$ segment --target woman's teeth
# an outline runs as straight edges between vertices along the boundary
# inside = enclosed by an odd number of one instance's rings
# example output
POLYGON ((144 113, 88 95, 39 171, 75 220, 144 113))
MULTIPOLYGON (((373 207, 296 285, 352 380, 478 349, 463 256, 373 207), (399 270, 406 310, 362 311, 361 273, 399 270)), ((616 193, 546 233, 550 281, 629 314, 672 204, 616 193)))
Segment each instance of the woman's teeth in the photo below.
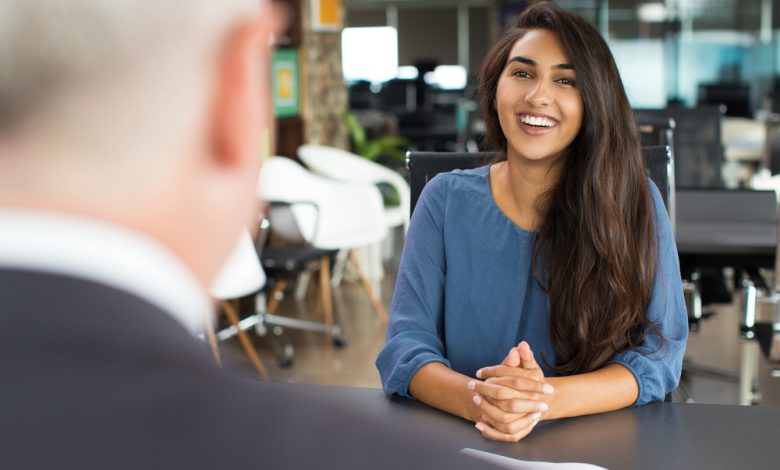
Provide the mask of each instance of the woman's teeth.
POLYGON ((521 116, 521 122, 528 125, 540 127, 551 127, 557 123, 551 119, 546 118, 542 117, 530 116, 521 116))

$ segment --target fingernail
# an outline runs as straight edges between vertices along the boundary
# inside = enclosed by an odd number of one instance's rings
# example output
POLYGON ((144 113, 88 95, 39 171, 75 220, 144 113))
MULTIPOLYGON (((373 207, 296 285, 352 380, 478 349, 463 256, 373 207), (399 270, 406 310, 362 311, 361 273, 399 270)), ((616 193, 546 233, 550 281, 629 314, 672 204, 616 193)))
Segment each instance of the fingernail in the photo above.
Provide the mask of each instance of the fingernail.
POLYGON ((476 373, 476 377, 478 378, 482 378, 482 369, 479 369, 476 373))
POLYGON ((554 393, 554 388, 549 384, 544 384, 543 387, 543 391, 544 393, 549 395, 554 393))
POLYGON ((480 422, 476 424, 475 427, 477 429, 481 432, 485 431, 484 430, 484 427, 482 423, 480 422))
POLYGON ((478 395, 474 395, 473 400, 474 403, 478 406, 481 404, 482 400, 480 396, 478 395))
POLYGON ((539 406, 539 411, 544 412, 548 410, 549 408, 547 404, 548 403, 542 402, 539 406))
POLYGON ((476 382, 474 381, 470 381, 468 384, 468 388, 471 390, 475 390, 476 386, 476 382))
POLYGON ((533 414, 532 417, 533 421, 535 422, 539 420, 541 416, 541 413, 538 412, 533 414))

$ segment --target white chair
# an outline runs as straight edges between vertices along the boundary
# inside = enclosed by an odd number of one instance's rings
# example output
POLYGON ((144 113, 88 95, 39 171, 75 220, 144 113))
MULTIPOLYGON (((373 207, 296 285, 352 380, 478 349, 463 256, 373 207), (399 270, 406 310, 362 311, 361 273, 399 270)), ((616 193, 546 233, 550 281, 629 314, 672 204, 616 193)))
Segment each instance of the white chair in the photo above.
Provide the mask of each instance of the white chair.
POLYGON ((341 341, 341 331, 339 325, 329 325, 268 313, 262 292, 266 285, 266 276, 259 261, 258 255, 249 233, 245 230, 242 234, 232 254, 218 274, 210 290, 214 298, 223 301, 223 308, 231 326, 216 333, 216 339, 223 341, 237 335, 242 347, 262 378, 268 378, 268 374, 251 342, 244 331, 253 327, 258 335, 263 336, 270 329, 276 340, 282 345, 282 354, 278 362, 284 367, 292 364, 294 353, 292 345, 282 337, 282 327, 327 333, 336 341, 341 341), (240 321, 236 310, 229 300, 255 294, 255 314, 240 321))
POLYGON ((361 285, 372 303, 377 316, 383 321, 387 321, 387 312, 355 258, 353 249, 376 244, 386 237, 387 231, 381 197, 377 188, 369 184, 353 184, 334 181, 314 174, 292 160, 284 157, 271 157, 264 163, 258 187, 258 196, 261 200, 290 203, 299 229, 308 243, 317 248, 339 250, 347 256, 357 271, 361 285))
POLYGON ((403 225, 405 232, 408 227, 410 210, 410 188, 408 183, 401 175, 390 169, 347 151, 337 148, 319 145, 307 144, 299 147, 297 152, 299 157, 307 167, 316 173, 338 181, 365 184, 388 184, 398 192, 400 200, 400 206, 384 206, 384 215, 386 226, 390 228, 403 225))
MULTIPOLYGON (((266 284, 266 277, 260 265, 250 236, 248 231, 244 231, 232 253, 217 275, 210 290, 213 297, 218 300, 222 301, 223 311, 233 327, 245 352, 257 370, 261 378, 268 379, 268 373, 253 345, 240 326, 239 315, 230 301, 251 294, 260 292, 266 284)), ((211 346, 216 358, 219 362, 219 355, 216 348, 216 341, 211 340, 211 346)))

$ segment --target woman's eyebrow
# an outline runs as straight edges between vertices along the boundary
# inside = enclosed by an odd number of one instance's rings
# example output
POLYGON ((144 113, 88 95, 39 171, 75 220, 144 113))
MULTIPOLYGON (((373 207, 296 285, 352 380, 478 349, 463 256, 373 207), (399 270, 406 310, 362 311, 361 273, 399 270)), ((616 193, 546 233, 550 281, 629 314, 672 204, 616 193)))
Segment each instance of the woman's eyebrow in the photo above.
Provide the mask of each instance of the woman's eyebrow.
MULTIPOLYGON (((522 56, 515 56, 509 59, 508 64, 514 61, 526 64, 530 66, 536 67, 538 64, 533 60, 529 58, 522 56)), ((562 63, 551 67, 557 69, 570 70, 574 70, 574 65, 567 63, 562 63)))

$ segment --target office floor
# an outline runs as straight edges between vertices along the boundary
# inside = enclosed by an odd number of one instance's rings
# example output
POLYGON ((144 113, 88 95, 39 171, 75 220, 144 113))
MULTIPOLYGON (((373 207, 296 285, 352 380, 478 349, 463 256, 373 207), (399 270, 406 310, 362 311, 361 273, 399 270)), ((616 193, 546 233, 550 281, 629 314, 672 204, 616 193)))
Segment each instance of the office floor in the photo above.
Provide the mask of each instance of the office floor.
MULTIPOLYGON (((295 347, 295 361, 291 367, 281 368, 277 361, 278 348, 271 337, 258 337, 250 330, 251 337, 274 381, 280 381, 358 387, 380 387, 380 381, 373 363, 384 342, 385 327, 372 310, 371 305, 358 283, 346 281, 334 291, 334 305, 336 320, 342 327, 347 344, 344 348, 335 347, 322 334, 287 330, 285 335, 295 347)), ((716 314, 702 323, 700 331, 691 333, 685 358, 699 365, 719 369, 735 376, 730 381, 698 373, 684 373, 682 385, 696 403, 739 404, 739 384, 737 379, 744 354, 755 354, 759 359, 758 375, 759 405, 780 405, 780 379, 772 376, 773 367, 762 358, 754 342, 744 342, 739 339, 737 302, 715 306, 716 314)), ((235 339, 219 344, 225 366, 240 374, 257 375, 235 339)), ((281 304, 278 313, 295 315, 305 319, 321 320, 314 310, 314 302, 296 302, 290 292, 281 304)), ((386 265, 387 274, 382 283, 382 299, 388 310, 398 264, 396 259, 386 265)), ((675 401, 682 401, 682 394, 677 392, 674 397, 675 401)))

